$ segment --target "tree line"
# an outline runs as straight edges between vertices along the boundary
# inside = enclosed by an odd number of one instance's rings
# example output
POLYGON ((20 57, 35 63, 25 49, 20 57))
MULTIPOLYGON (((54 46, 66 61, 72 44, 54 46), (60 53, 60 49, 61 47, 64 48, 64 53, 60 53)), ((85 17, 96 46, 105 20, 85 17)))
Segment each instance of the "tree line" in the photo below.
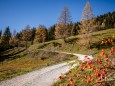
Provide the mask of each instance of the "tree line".
POLYGON ((35 27, 31 28, 28 24, 22 31, 18 32, 17 33, 15 29, 11 34, 10 29, 9 25, 8 28, 7 26, 4 32, 0 31, 0 51, 2 51, 16 47, 28 47, 28 43, 30 45, 37 43, 41 43, 52 40, 59 39, 64 39, 65 43, 67 37, 86 33, 86 31, 84 32, 83 28, 86 28, 87 32, 89 32, 88 30, 89 27, 91 27, 93 28, 90 32, 93 30, 93 31, 97 31, 106 29, 113 28, 115 27, 115 12, 111 12, 95 17, 94 16, 90 7, 90 5, 91 4, 87 3, 84 9, 82 14, 83 16, 81 21, 79 22, 72 22, 72 20, 69 9, 66 7, 64 7, 59 17, 58 23, 53 25, 49 28, 47 28, 43 25, 39 25, 38 27, 35 27), (90 16, 86 16, 88 12, 88 14, 89 15, 90 14, 90 16), (87 9, 87 8, 90 9, 90 12, 87 9), (82 31, 79 29, 82 28, 82 31))

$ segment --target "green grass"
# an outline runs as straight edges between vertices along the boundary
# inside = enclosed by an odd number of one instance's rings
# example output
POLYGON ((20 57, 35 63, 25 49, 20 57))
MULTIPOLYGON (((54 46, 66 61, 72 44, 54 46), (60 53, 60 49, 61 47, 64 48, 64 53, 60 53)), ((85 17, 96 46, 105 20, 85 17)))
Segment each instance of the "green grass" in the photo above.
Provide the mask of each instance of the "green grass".
MULTIPOLYGON (((75 67, 75 68, 71 70, 71 73, 62 75, 63 78, 60 80, 60 79, 55 83, 51 86, 66 86, 67 82, 69 84, 70 80, 69 82, 69 78, 72 78, 74 82, 74 85, 72 85, 69 86, 74 86, 75 85, 78 86, 100 86, 98 83, 94 82, 95 83, 90 83, 90 84, 86 82, 82 82, 80 81, 84 79, 85 81, 86 79, 84 76, 84 74, 90 74, 91 75, 95 73, 90 69, 86 69, 85 72, 83 71, 82 75, 79 77, 74 76, 74 74, 77 74, 81 71, 77 70, 79 69, 79 67, 75 67)), ((93 35, 93 39, 94 43, 100 43, 101 41, 99 40, 105 39, 112 38, 113 33, 115 36, 115 29, 111 29, 109 30, 105 30, 97 32, 94 32, 93 35)), ((94 54, 94 58, 97 57, 101 56, 100 55, 101 49, 104 48, 105 52, 109 54, 111 46, 105 45, 106 46, 99 49, 97 48, 96 47, 91 50, 94 51, 98 51, 98 53, 94 54)), ((78 51, 80 54, 81 52, 85 54, 89 54, 90 50, 85 51, 81 50, 78 51)), ((79 37, 80 36, 73 37, 75 36, 69 38, 71 39, 79 37)), ((98 65, 94 63, 93 65, 98 68, 98 65)), ((112 85, 110 86, 114 86, 115 84, 115 82, 112 83, 111 81, 111 83, 112 85)), ((108 72, 112 73, 111 72, 111 71, 115 71, 115 69, 114 69, 108 72)), ((115 46, 115 44, 112 45, 115 46)), ((93 78, 96 79, 96 78, 97 77, 93 78)), ((106 86, 104 85, 103 85, 101 86, 106 86)))
POLYGON ((39 60, 34 59, 36 58, 31 58, 27 56, 26 56, 12 60, 8 60, 3 62, 0 62, 0 81, 8 79, 18 75, 23 74, 27 72, 29 72, 33 70, 38 69, 42 67, 47 66, 47 64, 51 62, 50 59, 44 60, 45 61, 39 60))
MULTIPOLYGON (((40 51, 40 49, 42 49, 54 51, 62 51, 78 53, 85 54, 89 54, 91 53, 90 50, 83 50, 78 48, 77 39, 78 37, 79 39, 80 35, 76 36, 74 36, 67 38, 68 41, 73 40, 70 42, 64 43, 63 39, 55 40, 54 40, 47 42, 36 44, 35 44, 31 46, 26 50, 25 49, 20 47, 21 48, 16 48, 8 50, 4 52, 0 53, 1 56, 8 56, 11 58, 1 62, 0 63, 0 81, 6 80, 19 75, 24 74, 31 71, 42 68, 43 67, 55 64, 66 61, 74 59, 76 59, 76 57, 69 56, 69 55, 53 53, 40 51), (57 45, 54 46, 55 43, 61 44, 61 46, 57 45), (41 59, 45 57, 45 59, 43 60, 41 59), (22 49, 22 52, 18 52, 21 51, 22 49)), ((115 29, 107 29, 109 30, 105 30, 97 32, 91 33, 92 35, 93 33, 93 40, 95 43, 102 39, 103 38, 107 39, 108 38, 112 37, 112 34, 115 34, 115 29)), ((95 52, 100 51, 97 48, 93 48, 92 51, 95 52)))
POLYGON ((60 54, 53 53, 41 51, 37 50, 33 52, 29 52, 31 53, 31 55, 26 53, 28 53, 28 50, 26 50, 22 52, 15 54, 17 55, 12 55, 12 53, 13 54, 20 50, 23 50, 23 48, 16 48, 12 50, 12 49, 6 51, 2 53, 2 57, 4 55, 11 55, 13 56, 10 56, 10 59, 8 59, 2 62, 0 62, 0 81, 6 80, 12 78, 16 76, 30 72, 34 70, 36 70, 50 65, 57 64, 70 60, 75 59, 75 57, 71 57, 70 59, 70 55, 60 54), (68 58, 61 59, 60 57, 62 56, 66 56, 68 58), (40 58, 44 58, 42 57, 47 57, 44 59, 43 60, 40 58), (37 53, 34 57, 33 53, 34 54, 37 53), (45 56, 50 56, 48 57, 45 56))
MULTIPOLYGON (((81 67, 79 66, 77 66, 73 69, 72 69, 70 73, 66 73, 61 75, 63 78, 62 79, 58 79, 58 80, 55 84, 54 82, 52 86, 66 86, 66 84, 69 84, 69 86, 104 86, 108 86, 107 84, 109 83, 107 81, 107 83, 102 82, 104 83, 101 83, 103 84, 97 83, 98 77, 94 75, 94 73, 93 69, 86 68, 84 71, 81 71, 81 67), (86 80, 88 80, 88 78, 85 78, 85 75, 92 75, 93 79, 94 77, 94 82, 87 83, 86 80), (70 83, 69 79, 72 78, 74 82, 74 84, 72 85, 70 85, 70 83), (80 76, 79 74, 80 72, 80 76), (80 77, 77 77, 78 76, 80 77), (85 81, 82 81, 83 80, 85 81)), ((113 73, 114 74, 115 72, 115 66, 113 69, 109 68, 108 64, 107 67, 108 65, 107 74, 111 75, 109 74, 113 73)), ((100 64, 97 64, 94 60, 93 63, 90 65, 94 66, 97 70, 101 69, 99 67, 100 64)), ((110 53, 109 55, 110 49, 111 48, 108 48, 104 49, 106 54, 109 56, 110 59, 110 53)), ((99 60, 101 58, 102 61, 105 59, 102 57, 100 57, 100 53, 97 54, 96 55, 95 53, 94 58, 97 57, 98 57, 99 60)), ((115 82, 114 81, 110 81, 111 85, 110 86, 115 86, 115 82)), ((85 63, 81 64, 85 66, 87 64, 85 63)), ((98 51, 101 52, 101 51, 102 50, 98 51)), ((102 62, 103 63, 105 64, 106 63, 102 62)), ((113 75, 113 76, 111 78, 115 76, 113 75)), ((115 56, 115 51, 114 54, 115 56)), ((115 48, 115 45, 114 46, 115 48)))
MULTIPOLYGON (((35 47, 37 46, 35 45, 32 46, 40 49, 52 50, 63 51, 69 52, 80 53, 82 52, 82 54, 90 54, 88 50, 88 53, 87 50, 83 50, 81 49, 82 47, 81 45, 79 50, 77 38, 78 38, 82 35, 78 35, 76 36, 72 36, 66 39, 68 40, 72 40, 72 42, 64 43, 63 39, 55 40, 48 42, 47 42, 37 45, 39 47, 35 47), (60 48, 57 44, 57 46, 53 46, 54 41, 56 43, 58 43, 62 45, 60 48), (40 47, 40 46, 44 46, 45 47, 40 47)), ((94 43, 98 43, 102 41, 102 39, 105 39, 112 38, 113 33, 115 36, 115 28, 112 29, 111 29, 95 32, 91 33, 93 37, 92 38, 92 42, 94 43)), ((93 50, 94 52, 98 50, 97 48, 93 48, 93 50)), ((35 51, 35 48, 34 49, 35 51)))

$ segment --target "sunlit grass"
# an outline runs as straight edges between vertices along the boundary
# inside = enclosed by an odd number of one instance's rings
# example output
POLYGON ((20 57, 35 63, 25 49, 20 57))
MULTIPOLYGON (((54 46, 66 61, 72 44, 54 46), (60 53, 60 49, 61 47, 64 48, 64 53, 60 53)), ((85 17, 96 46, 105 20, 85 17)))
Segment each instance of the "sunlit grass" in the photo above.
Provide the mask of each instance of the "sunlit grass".
POLYGON ((34 59, 36 58, 23 57, 21 58, 19 58, 14 60, 3 62, 0 63, 0 81, 10 78, 11 78, 18 75, 23 74, 27 72, 29 72, 33 70, 38 69, 42 67, 47 66, 47 64, 51 62, 50 59, 44 60, 45 61, 39 60, 34 59))
MULTIPOLYGON (((30 72, 34 70, 36 70, 50 65, 57 64, 67 61, 75 59, 77 57, 73 57, 69 58, 71 56, 67 56, 67 58, 63 59, 65 58, 61 59, 60 57, 64 55, 65 56, 67 55, 61 54, 53 55, 53 54, 49 56, 52 56, 43 60, 39 58, 41 58, 40 54, 42 53, 45 57, 45 53, 47 57, 48 53, 41 51, 40 53, 39 53, 34 57, 26 55, 18 58, 18 57, 15 59, 8 59, 2 62, 0 62, 0 81, 6 80, 12 78, 16 76, 30 72)), ((20 53, 17 55, 22 55, 25 51, 20 53)), ((11 50, 9 50, 8 54, 10 51, 12 52, 12 50, 11 50)))
MULTIPOLYGON (((20 75, 34 70, 39 69, 43 67, 48 66, 53 64, 57 64, 53 61, 57 59, 57 60, 61 58, 58 58, 63 55, 59 54, 61 55, 51 55, 50 58, 44 60, 40 60, 40 55, 38 55, 35 57, 33 57, 26 55, 23 56, 23 54, 26 52, 24 51, 15 55, 18 56, 14 59, 9 59, 5 61, 1 62, 0 63, 0 81, 4 81, 3 80, 9 79, 18 75, 20 75), (18 57, 19 56, 21 57, 18 57)), ((73 41, 69 43, 64 43, 63 39, 55 40, 43 43, 37 44, 35 44, 29 47, 28 50, 29 51, 34 52, 32 53, 37 52, 40 50, 38 49, 43 49, 51 51, 57 51, 70 52, 84 54, 90 55, 92 51, 88 50, 79 49, 78 46, 76 38, 78 38, 80 35, 77 36, 73 36, 68 38, 67 40, 70 40, 75 39, 73 43, 73 41), (55 46, 53 44, 54 42, 57 43, 61 44, 62 46, 60 47, 59 45, 55 46)), ((97 42, 103 38, 108 39, 106 38, 112 37, 112 34, 115 34, 115 29, 107 29, 109 30, 105 30, 97 32, 92 33, 93 35, 93 41, 96 42, 97 42)), ((18 52, 19 50, 23 50, 23 48, 16 48, 14 49, 8 50, 3 53, 2 54, 2 55, 6 55, 18 52)), ((98 48, 93 48, 92 50, 93 52, 97 52, 101 51, 97 49, 98 48)), ((65 61, 69 60, 76 59, 76 57, 72 57, 74 58, 70 58, 65 61)), ((57 63, 64 62, 59 60, 59 62, 57 63)), ((96 53, 95 56, 98 56, 96 53)))

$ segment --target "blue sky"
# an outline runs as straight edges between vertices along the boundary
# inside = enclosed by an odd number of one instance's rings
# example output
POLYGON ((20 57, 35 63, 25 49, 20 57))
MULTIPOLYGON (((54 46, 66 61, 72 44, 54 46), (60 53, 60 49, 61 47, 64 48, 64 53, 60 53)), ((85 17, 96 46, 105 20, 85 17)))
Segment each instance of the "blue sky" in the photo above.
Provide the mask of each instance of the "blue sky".
POLYGON ((35 27, 39 26, 41 24, 45 25, 47 28, 56 23, 57 23, 59 17, 62 10, 64 6, 66 6, 68 7, 72 17, 72 21, 75 22, 80 21, 81 19, 82 11, 87 1, 89 1, 93 10, 95 16, 109 12, 115 11, 115 0, 0 0, 0 30, 1 28, 3 32, 8 25, 10 28, 12 32, 15 28, 17 31, 17 32, 21 31, 25 26, 29 24, 32 28, 33 26, 35 27))

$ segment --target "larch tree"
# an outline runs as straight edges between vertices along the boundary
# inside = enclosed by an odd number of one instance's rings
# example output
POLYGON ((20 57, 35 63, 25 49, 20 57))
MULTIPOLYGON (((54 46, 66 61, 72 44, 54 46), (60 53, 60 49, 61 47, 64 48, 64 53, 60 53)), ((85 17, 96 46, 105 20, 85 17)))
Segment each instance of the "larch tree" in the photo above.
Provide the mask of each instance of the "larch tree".
POLYGON ((31 39, 32 33, 32 32, 29 25, 28 25, 22 30, 21 34, 22 36, 22 40, 25 41, 25 46, 27 49, 27 42, 31 39))
POLYGON ((69 29, 68 31, 68 26, 71 22, 71 16, 68 8, 66 7, 64 7, 59 18, 59 20, 57 24, 56 23, 55 32, 55 37, 56 39, 63 38, 65 42, 66 37, 68 37, 69 29))
POLYGON ((66 25, 71 23, 71 17, 68 7, 65 6, 63 9, 59 18, 59 23, 62 23, 66 25))
POLYGON ((79 26, 80 27, 79 34, 85 34, 83 35, 79 38, 79 45, 81 49, 81 46, 85 48, 91 49, 89 48, 91 48, 91 44, 92 38, 91 32, 93 32, 95 27, 95 21, 92 9, 89 2, 87 2, 83 10, 82 14, 82 18, 81 22, 79 26))
POLYGON ((15 28, 14 30, 11 37, 9 41, 10 46, 14 48, 15 46, 19 46, 18 45, 19 40, 16 36, 17 33, 15 28))
POLYGON ((44 25, 40 25, 36 30, 35 35, 34 43, 38 43, 45 42, 47 39, 47 33, 48 35, 46 27, 44 25))
POLYGON ((17 32, 15 37, 17 41, 17 45, 15 46, 19 47, 21 45, 21 41, 23 41, 22 38, 22 32, 17 32))

